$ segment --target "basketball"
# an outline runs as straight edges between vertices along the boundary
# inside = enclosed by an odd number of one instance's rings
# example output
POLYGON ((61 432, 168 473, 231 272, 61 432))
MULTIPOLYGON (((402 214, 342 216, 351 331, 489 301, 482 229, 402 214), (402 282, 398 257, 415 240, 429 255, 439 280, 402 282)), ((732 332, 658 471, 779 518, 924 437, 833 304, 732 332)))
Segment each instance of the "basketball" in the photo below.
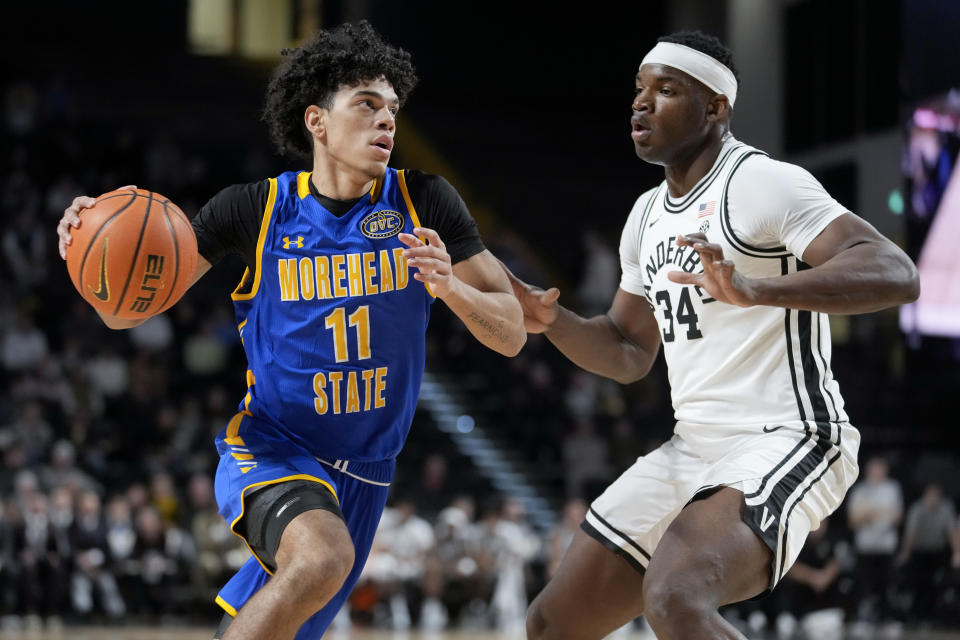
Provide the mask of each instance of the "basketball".
POLYGON ((178 301, 190 285, 198 257, 196 238, 188 218, 174 203, 164 196, 144 189, 111 191, 98 197, 94 206, 81 211, 79 227, 71 230, 72 242, 66 247, 66 263, 72 282, 83 298, 101 313, 125 319, 145 319, 162 312, 178 301))

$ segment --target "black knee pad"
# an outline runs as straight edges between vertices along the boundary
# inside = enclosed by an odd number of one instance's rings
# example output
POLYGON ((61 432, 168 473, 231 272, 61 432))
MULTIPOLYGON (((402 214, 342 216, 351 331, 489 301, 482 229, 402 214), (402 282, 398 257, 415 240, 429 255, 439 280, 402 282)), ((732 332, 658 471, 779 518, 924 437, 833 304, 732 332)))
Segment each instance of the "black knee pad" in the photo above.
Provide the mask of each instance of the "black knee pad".
POLYGON ((309 510, 320 509, 328 511, 344 519, 334 494, 324 485, 318 482, 303 480, 292 480, 267 486, 256 491, 244 500, 244 514, 234 529, 243 536, 256 556, 273 573, 276 569, 275 557, 283 531, 295 517, 309 510))

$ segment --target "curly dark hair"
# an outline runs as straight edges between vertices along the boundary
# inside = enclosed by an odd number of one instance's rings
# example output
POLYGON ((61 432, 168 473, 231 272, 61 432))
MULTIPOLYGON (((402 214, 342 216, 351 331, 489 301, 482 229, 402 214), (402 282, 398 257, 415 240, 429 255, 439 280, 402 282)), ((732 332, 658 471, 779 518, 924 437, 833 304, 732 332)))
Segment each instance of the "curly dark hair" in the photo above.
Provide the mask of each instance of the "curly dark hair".
POLYGON ((303 121, 304 113, 307 107, 314 104, 329 108, 335 93, 342 87, 384 78, 393 86, 401 103, 405 101, 417 83, 416 72, 409 53, 385 42, 369 23, 364 20, 354 24, 342 24, 332 29, 319 31, 300 48, 283 50, 282 54, 288 57, 274 72, 267 88, 262 119, 268 126, 270 137, 280 153, 308 159, 313 153, 312 138, 303 121))
POLYGON ((734 64, 731 51, 716 37, 698 30, 683 30, 658 38, 658 42, 665 42, 683 45, 709 55, 730 69, 734 75, 739 86, 740 80, 739 74, 734 64))

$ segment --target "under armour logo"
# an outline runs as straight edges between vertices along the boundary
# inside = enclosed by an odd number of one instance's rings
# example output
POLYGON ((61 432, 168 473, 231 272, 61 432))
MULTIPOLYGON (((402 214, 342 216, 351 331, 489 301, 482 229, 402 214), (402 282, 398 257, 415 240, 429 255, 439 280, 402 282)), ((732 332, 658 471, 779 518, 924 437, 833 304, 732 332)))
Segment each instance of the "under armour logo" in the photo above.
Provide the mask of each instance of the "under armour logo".
POLYGON ((709 230, 710 226, 709 220, 705 220, 701 225, 699 229, 700 233, 705 233, 709 230))
POLYGON ((760 520, 760 525, 761 531, 766 531, 776 520, 776 514, 771 514, 766 506, 764 506, 762 515, 760 520))
POLYGON ((285 250, 289 250, 292 244, 298 248, 303 248, 303 242, 304 238, 301 236, 297 236, 296 240, 293 240, 289 237, 283 237, 283 247, 285 250))

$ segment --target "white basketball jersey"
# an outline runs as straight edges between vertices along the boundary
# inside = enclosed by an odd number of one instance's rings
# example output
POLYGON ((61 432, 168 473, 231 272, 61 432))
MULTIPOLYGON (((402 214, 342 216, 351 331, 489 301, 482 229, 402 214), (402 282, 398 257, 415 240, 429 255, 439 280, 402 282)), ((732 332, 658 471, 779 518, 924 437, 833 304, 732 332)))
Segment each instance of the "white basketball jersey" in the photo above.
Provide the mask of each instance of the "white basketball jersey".
POLYGON ((738 307, 715 300, 699 287, 672 283, 666 275, 671 271, 702 272, 699 255, 691 248, 676 246, 677 235, 702 231, 711 242, 719 244, 740 274, 752 278, 774 277, 810 268, 799 260, 807 246, 832 220, 846 212, 809 173, 797 166, 773 160, 764 153, 738 141, 728 134, 714 165, 689 193, 677 199, 669 196, 666 181, 639 197, 626 223, 621 241, 622 290, 646 297, 658 321, 666 359, 678 432, 682 425, 763 425, 772 430, 782 425, 812 427, 823 434, 836 432, 836 423, 847 420, 839 390, 830 368, 831 342, 828 317, 822 313, 768 306, 738 307))

